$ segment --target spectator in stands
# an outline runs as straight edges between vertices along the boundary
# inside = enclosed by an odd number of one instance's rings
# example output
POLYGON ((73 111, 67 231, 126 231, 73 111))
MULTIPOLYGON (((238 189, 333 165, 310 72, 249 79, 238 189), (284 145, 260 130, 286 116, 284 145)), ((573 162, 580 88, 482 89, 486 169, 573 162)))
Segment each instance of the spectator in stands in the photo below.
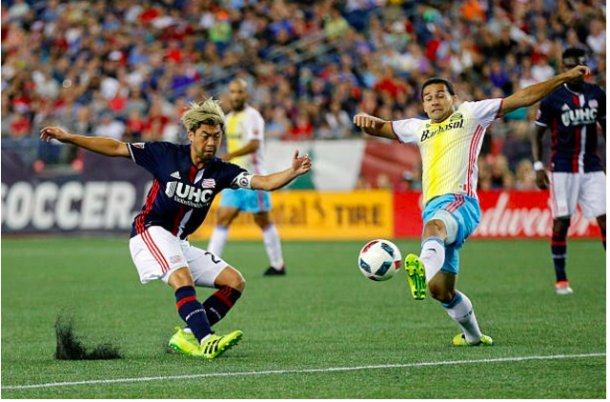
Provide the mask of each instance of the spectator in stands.
POLYGON ((284 139, 291 140, 308 140, 313 139, 313 128, 310 121, 310 116, 304 111, 298 112, 298 114, 294 125, 288 134, 284 139))
POLYGON ((517 166, 515 180, 515 189, 520 190, 532 191, 537 189, 536 182, 536 175, 533 166, 532 162, 528 159, 522 159, 517 166))
POLYGON ((269 122, 266 129, 266 139, 280 139, 286 136, 289 131, 290 133, 292 124, 285 114, 285 110, 281 106, 277 106, 272 109, 271 118, 265 120, 269 122))
POLYGON ((589 34, 586 38, 586 43, 595 55, 605 55, 606 51, 606 31, 603 26, 604 21, 598 18, 595 18, 591 20, 589 28, 590 30, 589 34))
POLYGON ((123 135, 125 130, 125 127, 123 123, 115 118, 110 112, 104 112, 99 122, 93 132, 94 136, 101 137, 107 137, 115 139, 119 141, 123 139, 123 135))
POLYGON ((325 115, 325 120, 329 127, 332 135, 325 138, 346 138, 350 136, 352 131, 353 126, 350 118, 348 114, 345 110, 341 109, 341 105, 339 101, 335 100, 330 103, 329 110, 325 115))
MULTIPOLYGON (((114 111, 125 123, 134 107, 144 116, 148 116, 153 97, 162 97, 162 116, 174 113, 171 104, 184 95, 187 101, 224 92, 224 86, 235 76, 247 75, 253 103, 261 109, 278 108, 291 121, 278 123, 284 139, 288 139, 301 107, 309 111, 319 109, 321 114, 309 117, 313 132, 319 131, 336 93, 340 93, 341 109, 351 117, 360 110, 376 116, 379 109, 393 114, 417 106, 418 88, 412 84, 434 75, 448 75, 463 100, 486 99, 497 82, 495 75, 485 76, 486 56, 493 55, 509 76, 510 85, 503 76, 500 85, 505 92, 513 85, 512 91, 554 74, 563 46, 588 46, 594 58, 596 82, 605 82, 605 24, 598 16, 606 13, 601 2, 558 2, 556 8, 541 7, 540 2, 521 3, 500 1, 488 9, 485 0, 463 0, 443 4, 436 2, 403 2, 399 5, 377 7, 378 2, 338 1, 297 3, 281 1, 261 0, 254 3, 175 2, 171 9, 159 4, 126 0, 118 7, 112 2, 61 2, 54 0, 34 4, 24 0, 16 0, 3 5, 2 42, 2 94, 7 96, 10 107, 3 115, 3 128, 19 113, 34 126, 44 119, 75 119, 81 106, 88 105, 92 116, 97 119, 105 112, 114 111), (395 54, 393 60, 384 60, 385 51, 395 54), (523 67, 530 59, 534 60, 534 69, 523 67), (71 93, 67 102, 65 84, 71 93), (389 80, 389 66, 393 66, 389 80)), ((492 131, 498 130, 509 123, 498 122, 492 131)), ((168 122, 161 117, 163 129, 168 122)), ((159 113, 155 105, 152 114, 159 113)))

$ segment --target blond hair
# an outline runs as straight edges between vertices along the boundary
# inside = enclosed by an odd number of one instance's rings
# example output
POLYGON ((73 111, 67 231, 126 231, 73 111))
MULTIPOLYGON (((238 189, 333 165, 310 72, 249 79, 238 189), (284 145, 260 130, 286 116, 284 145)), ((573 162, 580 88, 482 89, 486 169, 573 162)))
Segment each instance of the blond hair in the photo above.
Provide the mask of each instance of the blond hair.
POLYGON ((220 101, 216 100, 212 97, 205 99, 201 102, 193 102, 189 105, 189 109, 184 112, 181 117, 181 120, 187 131, 194 132, 202 125, 207 125, 214 126, 219 125, 224 128, 225 115, 220 105, 220 101))

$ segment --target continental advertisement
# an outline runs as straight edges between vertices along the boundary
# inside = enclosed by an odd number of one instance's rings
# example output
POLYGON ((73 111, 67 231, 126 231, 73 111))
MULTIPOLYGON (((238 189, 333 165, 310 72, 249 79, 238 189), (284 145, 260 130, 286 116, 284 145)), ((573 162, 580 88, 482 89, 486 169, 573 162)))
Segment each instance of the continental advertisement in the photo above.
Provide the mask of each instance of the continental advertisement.
MULTIPOLYGON (((346 192, 320 192, 303 190, 303 191, 273 192, 272 197, 273 208, 271 214, 283 240, 354 240, 380 237, 393 238, 393 195, 390 191, 377 190, 346 192)), ((229 239, 262 239, 261 231, 254 222, 251 214, 241 214, 230 226, 229 239)), ((205 223, 190 237, 194 240, 208 240, 215 224, 216 200, 205 223)))

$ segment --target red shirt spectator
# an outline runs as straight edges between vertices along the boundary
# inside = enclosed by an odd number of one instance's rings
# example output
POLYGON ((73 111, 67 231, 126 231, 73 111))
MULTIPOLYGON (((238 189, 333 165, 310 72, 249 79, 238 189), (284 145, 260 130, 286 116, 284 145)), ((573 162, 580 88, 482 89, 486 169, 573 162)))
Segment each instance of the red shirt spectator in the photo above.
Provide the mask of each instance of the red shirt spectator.
POLYGON ((140 15, 140 19, 143 23, 148 24, 150 23, 161 14, 159 10, 155 7, 151 7, 141 13, 140 15))
POLYGON ((31 123, 29 119, 25 115, 20 113, 16 113, 10 124, 10 133, 13 138, 19 138, 24 137, 30 134, 31 127, 31 123))
POLYGON ((295 124, 290 131, 288 136, 283 139, 290 140, 309 140, 313 139, 313 128, 311 124, 309 116, 305 113, 299 113, 295 124))
POLYGON ((124 109, 127 102, 127 98, 124 96, 120 95, 120 93, 116 93, 118 94, 113 99, 108 102, 108 106, 110 110, 111 110, 117 115, 121 115, 124 109))

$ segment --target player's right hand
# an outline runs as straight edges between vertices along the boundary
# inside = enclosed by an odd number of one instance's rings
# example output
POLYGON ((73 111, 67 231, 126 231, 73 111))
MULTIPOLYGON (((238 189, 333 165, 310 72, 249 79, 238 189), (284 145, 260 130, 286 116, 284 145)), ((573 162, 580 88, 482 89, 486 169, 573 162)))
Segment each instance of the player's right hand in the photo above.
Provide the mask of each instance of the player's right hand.
POLYGON ((567 75, 568 73, 569 81, 580 81, 587 77, 591 75, 591 71, 587 66, 579 65, 566 72, 567 75))
POLYGON ((376 117, 370 115, 366 113, 359 113, 354 116, 353 121, 354 124, 359 127, 366 128, 370 128, 368 127, 374 128, 378 123, 382 123, 384 122, 380 119, 376 117))
POLYGON ((544 170, 539 170, 537 171, 536 172, 536 183, 539 188, 543 190, 545 190, 549 188, 550 183, 548 175, 546 171, 544 170))
POLYGON ((40 139, 44 141, 48 142, 53 139, 56 139, 63 142, 67 139, 68 135, 65 131, 58 127, 44 127, 41 131, 40 139))

